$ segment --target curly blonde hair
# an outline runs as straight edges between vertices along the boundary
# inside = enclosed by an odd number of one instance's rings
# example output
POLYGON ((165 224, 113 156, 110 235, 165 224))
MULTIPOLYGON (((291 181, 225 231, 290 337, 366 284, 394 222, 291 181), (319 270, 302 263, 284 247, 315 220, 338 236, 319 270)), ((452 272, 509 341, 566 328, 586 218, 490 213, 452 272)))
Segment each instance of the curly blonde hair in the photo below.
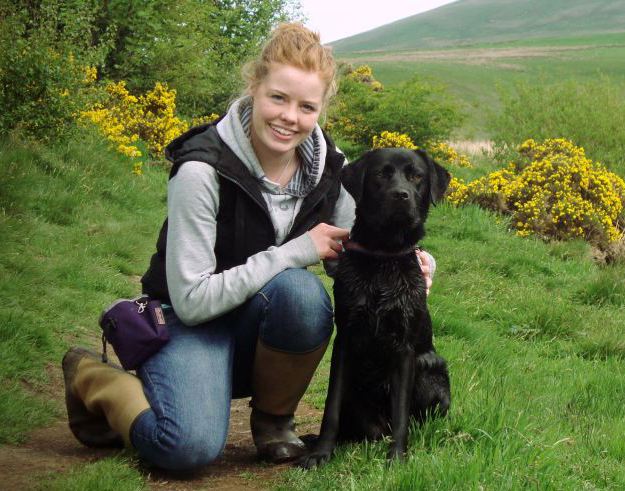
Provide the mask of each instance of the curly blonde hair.
POLYGON ((319 34, 308 29, 301 23, 283 23, 274 29, 270 37, 264 45, 260 55, 246 64, 243 68, 242 74, 246 84, 246 93, 251 93, 265 78, 269 72, 270 66, 275 63, 289 65, 310 72, 318 73, 326 88, 324 95, 324 107, 336 92, 337 88, 336 75, 336 64, 331 49, 321 44, 319 34))

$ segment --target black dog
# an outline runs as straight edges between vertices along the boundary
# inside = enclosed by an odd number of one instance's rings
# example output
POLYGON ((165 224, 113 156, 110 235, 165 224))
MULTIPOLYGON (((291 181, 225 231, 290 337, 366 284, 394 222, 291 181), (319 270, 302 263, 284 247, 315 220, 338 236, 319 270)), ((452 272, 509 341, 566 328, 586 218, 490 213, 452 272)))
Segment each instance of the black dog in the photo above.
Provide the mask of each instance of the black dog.
POLYGON ((442 198, 449 182, 449 173, 424 152, 401 149, 378 149, 367 153, 357 161, 345 167, 342 176, 343 184, 357 202, 356 217, 350 241, 344 244, 345 251, 340 258, 334 285, 337 332, 333 350, 329 386, 320 434, 313 450, 299 462, 302 467, 309 468, 327 462, 338 441, 376 440, 391 433, 392 442, 388 455, 389 459, 403 458, 406 452, 410 416, 420 422, 429 414, 445 415, 450 404, 450 385, 445 360, 436 354, 433 346, 431 321, 426 304, 426 288, 414 247, 424 235, 424 225, 430 204, 442 198))

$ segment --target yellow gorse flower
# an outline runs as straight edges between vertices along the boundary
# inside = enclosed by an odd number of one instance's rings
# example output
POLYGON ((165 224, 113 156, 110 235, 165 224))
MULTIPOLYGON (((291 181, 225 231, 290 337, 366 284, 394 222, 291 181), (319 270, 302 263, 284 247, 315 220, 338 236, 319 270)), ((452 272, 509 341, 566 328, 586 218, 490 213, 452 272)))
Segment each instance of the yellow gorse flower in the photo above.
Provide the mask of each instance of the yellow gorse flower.
POLYGON ((83 82, 86 84, 90 84, 96 81, 97 77, 97 67, 87 66, 85 67, 84 68, 84 77, 83 82))
MULTIPOLYGON (((149 153, 153 155, 160 155, 168 143, 188 129, 189 124, 175 116, 175 90, 169 90, 166 84, 156 83, 154 89, 137 97, 129 92, 124 81, 109 83, 106 87, 106 91, 109 97, 107 102, 97 104, 89 110, 81 113, 81 119, 94 123, 105 136, 112 142, 116 144, 116 148, 119 152, 132 158, 141 157, 141 152, 135 143, 140 140, 146 143, 149 153)), ((139 174, 137 167, 134 172, 139 174)))
POLYGON ((466 155, 457 153, 457 151, 447 144, 443 142, 431 142, 426 145, 429 154, 437 161, 442 164, 447 164, 461 167, 472 168, 473 166, 466 155))
POLYGON ((210 113, 212 114, 208 115, 197 117, 192 118, 191 121, 190 126, 195 127, 193 126, 198 126, 211 123, 215 121, 219 118, 219 115, 215 113, 210 113))
POLYGON ((374 135, 372 145, 373 149, 378 148, 398 147, 412 149, 416 149, 418 148, 408 135, 396 132, 383 131, 380 135, 374 135))
POLYGON ((452 204, 476 203, 484 207, 511 214, 511 222, 519 236, 537 235, 544 238, 566 239, 583 238, 599 246, 604 246, 623 237, 623 212, 625 201, 625 181, 598 163, 593 162, 585 156, 584 149, 565 139, 549 139, 540 144, 531 139, 524 142, 519 148, 520 159, 505 168, 466 184, 460 181, 452 181, 447 198, 452 204))
POLYGON ((383 85, 378 81, 374 78, 373 71, 370 66, 366 65, 361 65, 347 74, 347 78, 366 84, 370 86, 372 90, 377 92, 383 90, 383 85))

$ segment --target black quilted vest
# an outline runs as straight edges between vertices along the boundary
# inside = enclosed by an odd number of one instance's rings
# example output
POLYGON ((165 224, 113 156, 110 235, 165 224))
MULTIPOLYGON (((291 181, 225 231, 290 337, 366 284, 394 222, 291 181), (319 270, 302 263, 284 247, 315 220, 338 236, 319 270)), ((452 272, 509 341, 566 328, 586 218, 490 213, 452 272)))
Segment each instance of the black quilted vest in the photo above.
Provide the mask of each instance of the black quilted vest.
MULTIPOLYGON (((258 183, 245 166, 220 138, 214 125, 205 125, 192 129, 172 142, 166 149, 166 157, 174 163, 169 178, 175 176, 180 166, 189 161, 199 161, 215 167, 219 177, 219 210, 217 216, 217 225, 215 251, 217 262, 216 273, 245 263, 248 257, 275 244, 275 234, 268 209, 258 183)), ((340 172, 345 157, 338 152, 330 138, 324 134, 328 148, 324 170, 319 183, 305 198, 285 242, 306 232, 321 222, 328 222, 332 215, 340 190, 340 172)), ((156 252, 152 257, 149 268, 142 278, 143 292, 166 303, 170 302, 165 270, 167 223, 166 218, 157 239, 156 252)))

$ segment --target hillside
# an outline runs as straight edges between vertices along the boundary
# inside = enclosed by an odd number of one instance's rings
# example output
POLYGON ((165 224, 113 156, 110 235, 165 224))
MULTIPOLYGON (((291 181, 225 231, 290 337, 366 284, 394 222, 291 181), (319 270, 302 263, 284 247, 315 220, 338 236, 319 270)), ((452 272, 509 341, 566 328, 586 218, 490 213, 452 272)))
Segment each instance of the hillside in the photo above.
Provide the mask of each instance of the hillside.
POLYGON ((625 31, 625 0, 459 0, 452 3, 424 13, 409 17, 357 35, 331 43, 337 54, 367 51, 391 51, 449 47, 520 40, 577 35, 592 35, 625 31))

